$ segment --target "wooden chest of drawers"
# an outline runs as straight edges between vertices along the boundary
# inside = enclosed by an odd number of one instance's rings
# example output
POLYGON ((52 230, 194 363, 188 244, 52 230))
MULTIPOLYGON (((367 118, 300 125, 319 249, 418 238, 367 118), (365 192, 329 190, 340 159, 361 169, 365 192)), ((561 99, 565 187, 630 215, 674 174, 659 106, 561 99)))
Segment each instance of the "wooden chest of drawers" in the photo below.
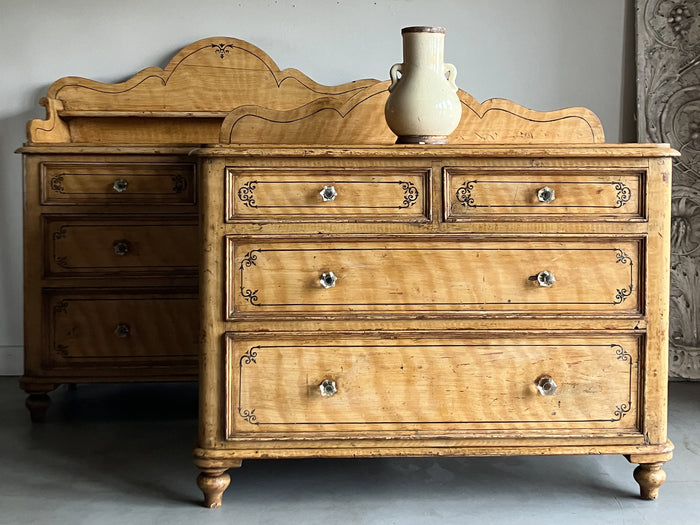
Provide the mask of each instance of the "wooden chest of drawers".
POLYGON ((383 118, 389 83, 367 79, 323 87, 295 69, 282 70, 258 47, 233 38, 208 38, 185 47, 163 68, 149 68, 116 85, 68 76, 54 83, 42 101, 48 115, 28 123, 24 160, 24 211, 25 371, 22 382, 34 420, 42 419, 51 389, 61 383, 195 379, 200 368, 200 431, 195 457, 207 506, 218 506, 229 479, 226 469, 257 458, 553 454, 622 454, 640 465, 635 472, 643 498, 655 498, 673 449, 666 436, 670 159, 675 153, 664 145, 606 145, 599 119, 584 107, 540 113, 501 99, 478 102, 459 89, 463 117, 447 146, 398 146, 383 118))
POLYGON ((670 149, 662 146, 551 146, 547 147, 435 146, 212 148, 199 150, 203 256, 200 277, 203 329, 200 438, 194 461, 202 470, 199 480, 207 506, 218 506, 228 480, 226 469, 257 458, 550 454, 623 454, 636 463, 642 498, 654 498, 664 475, 660 465, 672 456, 665 424, 670 149))
POLYGON ((25 148, 25 306, 25 374, 20 383, 31 394, 27 401, 34 420, 42 420, 49 400, 45 393, 58 384, 99 381, 178 380, 195 378, 199 328, 197 312, 198 232, 195 162, 185 156, 144 154, 117 155, 103 148, 90 152, 80 147, 42 147, 25 148))

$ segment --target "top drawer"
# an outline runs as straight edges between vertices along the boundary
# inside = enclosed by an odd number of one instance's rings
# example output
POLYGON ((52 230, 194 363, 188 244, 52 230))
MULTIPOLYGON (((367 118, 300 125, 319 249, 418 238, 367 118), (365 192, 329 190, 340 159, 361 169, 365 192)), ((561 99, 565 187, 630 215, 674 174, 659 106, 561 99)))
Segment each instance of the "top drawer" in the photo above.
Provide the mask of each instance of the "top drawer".
POLYGON ((42 164, 41 172, 42 194, 42 205, 89 204, 195 204, 195 171, 194 164, 184 163, 93 163, 47 162, 42 164))
POLYGON ((371 168, 228 168, 226 172, 227 186, 227 221, 248 220, 266 221, 285 220, 303 221, 402 222, 424 222, 430 220, 430 168, 371 168))
POLYGON ((452 221, 471 220, 513 219, 581 221, 586 220, 607 221, 641 219, 645 218, 643 172, 575 172, 491 170, 479 170, 464 168, 445 168, 445 218, 452 221))

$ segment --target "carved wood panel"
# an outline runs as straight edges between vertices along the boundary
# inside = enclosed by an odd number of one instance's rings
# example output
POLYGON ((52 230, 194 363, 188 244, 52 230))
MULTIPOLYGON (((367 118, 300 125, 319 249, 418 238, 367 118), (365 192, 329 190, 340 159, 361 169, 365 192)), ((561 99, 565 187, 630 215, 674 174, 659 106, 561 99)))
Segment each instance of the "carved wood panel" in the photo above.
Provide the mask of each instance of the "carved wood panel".
POLYGON ((677 378, 700 379, 700 3, 695 0, 636 0, 637 32, 638 137, 640 142, 668 142, 682 154, 673 161, 672 232, 670 339, 670 375, 677 378))

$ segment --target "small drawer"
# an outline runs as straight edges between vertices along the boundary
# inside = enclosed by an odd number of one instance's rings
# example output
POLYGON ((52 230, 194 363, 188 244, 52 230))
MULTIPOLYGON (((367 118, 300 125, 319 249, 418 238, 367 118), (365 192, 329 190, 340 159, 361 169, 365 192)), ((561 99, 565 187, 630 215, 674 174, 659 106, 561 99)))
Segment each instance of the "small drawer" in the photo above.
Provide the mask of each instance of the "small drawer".
POLYGON ((74 274, 92 275, 118 273, 122 275, 145 274, 185 274, 196 275, 198 262, 198 231, 196 217, 189 218, 180 216, 158 217, 149 216, 130 219, 118 218, 113 219, 88 217, 45 216, 46 268, 47 276, 74 274))
POLYGON ((114 292, 106 291, 100 294, 80 293, 49 295, 44 298, 48 316, 49 360, 55 367, 80 365, 121 366, 131 367, 142 366, 148 363, 163 363, 169 361, 196 360, 198 345, 198 297, 196 291, 189 293, 151 293, 147 294, 114 292))
POLYGON ((508 219, 533 219, 566 221, 589 220, 618 220, 643 219, 645 215, 643 196, 643 173, 602 173, 598 172, 584 173, 541 172, 481 171, 457 168, 445 168, 445 219, 449 221, 508 219))
POLYGON ((228 168, 226 172, 227 182, 227 221, 249 220, 268 221, 292 219, 306 221, 365 221, 424 222, 430 220, 430 170, 411 168, 354 168, 254 169, 228 168))
POLYGON ((641 304, 639 297, 639 271, 642 252, 640 240, 600 238, 596 239, 543 241, 526 238, 506 238, 496 241, 469 240, 447 237, 437 241, 376 241, 274 242, 238 242, 230 236, 227 263, 229 279, 228 303, 229 319, 239 315, 272 314, 303 315, 314 313, 348 315, 369 314, 379 312, 392 316, 418 312, 530 312, 611 314, 638 314, 641 304))
POLYGON ((537 430, 549 435, 567 430, 570 436, 605 429, 640 435, 637 422, 640 340, 632 335, 544 336, 521 336, 517 338, 477 337, 462 334, 439 337, 427 334, 411 337, 395 334, 379 339, 345 334, 262 336, 229 333, 226 338, 228 415, 227 430, 229 439, 243 434, 325 432, 426 432, 475 431, 512 432, 537 430))
POLYGON ((42 205, 96 204, 194 204, 196 192, 195 169, 194 164, 184 163, 90 163, 46 162, 41 166, 42 186, 42 205))

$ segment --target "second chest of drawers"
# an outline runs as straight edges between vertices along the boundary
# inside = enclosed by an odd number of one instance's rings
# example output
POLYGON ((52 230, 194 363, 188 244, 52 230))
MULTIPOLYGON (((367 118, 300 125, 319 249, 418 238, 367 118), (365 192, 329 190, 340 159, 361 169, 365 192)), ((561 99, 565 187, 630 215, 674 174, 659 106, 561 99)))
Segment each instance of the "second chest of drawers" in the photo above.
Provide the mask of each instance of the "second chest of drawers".
POLYGON ((142 154, 127 151, 118 155, 108 148, 61 147, 40 146, 23 149, 25 156, 25 372, 20 384, 30 395, 27 402, 34 420, 42 420, 48 405, 47 393, 61 383, 105 381, 148 381, 194 379, 197 365, 198 317, 197 273, 198 234, 195 163, 185 156, 142 154))

